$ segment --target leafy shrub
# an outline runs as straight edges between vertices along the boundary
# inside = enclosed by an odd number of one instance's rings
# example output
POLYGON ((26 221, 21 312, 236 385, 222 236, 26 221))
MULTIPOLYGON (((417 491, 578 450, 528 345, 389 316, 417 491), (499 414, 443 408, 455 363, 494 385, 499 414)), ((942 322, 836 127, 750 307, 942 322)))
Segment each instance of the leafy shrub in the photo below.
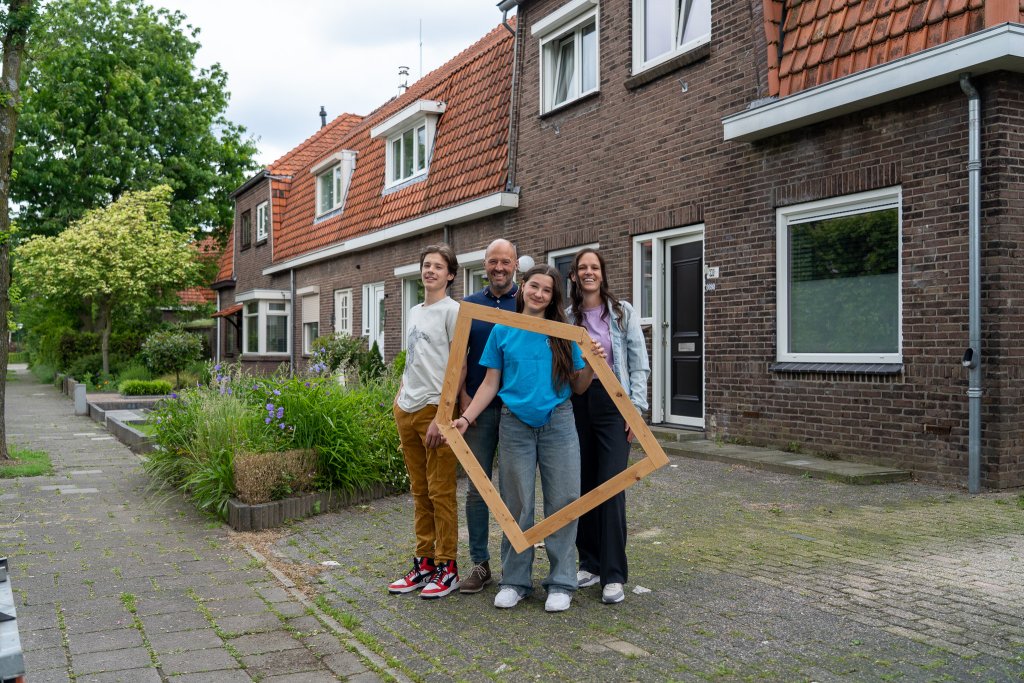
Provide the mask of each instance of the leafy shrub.
POLYGON ((163 395, 170 394, 173 388, 170 383, 162 380, 145 380, 130 379, 122 381, 118 386, 118 389, 121 394, 127 396, 142 396, 163 395))
POLYGON ((123 382, 129 380, 142 380, 147 381, 153 379, 151 371, 142 364, 136 361, 130 361, 122 366, 117 375, 118 382, 123 382))
POLYGON ((238 499, 247 504, 258 504, 281 499, 296 493, 312 490, 318 467, 316 453, 310 450, 295 449, 277 453, 251 453, 245 452, 236 454, 234 461, 234 484, 238 499))
POLYGON ((99 375, 102 371, 102 357, 100 353, 90 353, 76 358, 65 367, 66 374, 80 381, 85 381, 86 375, 94 376, 99 375))
POLYGON ((155 373, 176 373, 176 385, 180 386, 179 375, 189 364, 199 360, 202 354, 202 342, 198 336, 181 330, 163 330, 151 334, 142 345, 142 357, 146 365, 155 373))
POLYGON ((85 372, 78 380, 85 384, 88 390, 103 392, 116 391, 116 384, 114 378, 111 374, 100 372, 96 374, 85 372))
POLYGON ((381 378, 385 373, 386 368, 377 342, 375 340, 373 345, 365 355, 360 359, 359 366, 359 374, 361 381, 365 382, 381 378))
POLYGON ((41 362, 39 363, 35 363, 31 366, 30 370, 37 380, 41 383, 48 384, 54 382, 56 370, 50 365, 41 362))
POLYGON ((20 351, 16 352, 10 352, 8 356, 8 363, 25 363, 29 362, 29 355, 27 351, 20 351))
POLYGON ((371 381, 382 377, 386 369, 378 346, 376 342, 367 350, 365 338, 344 335, 332 335, 318 338, 312 344, 313 364, 309 367, 316 375, 325 370, 332 373, 341 372, 350 380, 371 381))

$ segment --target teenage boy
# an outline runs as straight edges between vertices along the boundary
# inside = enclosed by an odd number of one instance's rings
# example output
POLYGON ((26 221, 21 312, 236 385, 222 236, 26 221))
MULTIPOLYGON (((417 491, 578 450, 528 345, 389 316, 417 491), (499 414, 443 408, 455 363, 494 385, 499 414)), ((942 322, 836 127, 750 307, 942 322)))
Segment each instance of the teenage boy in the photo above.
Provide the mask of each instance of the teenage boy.
MULTIPOLYGON (((490 243, 485 251, 484 269, 489 284, 480 291, 464 298, 468 302, 514 312, 516 293, 515 274, 518 263, 515 245, 504 239, 497 239, 490 243)), ((492 579, 489 563, 489 514, 487 506, 471 481, 469 481, 466 499, 466 513, 471 559, 474 566, 461 585, 460 593, 474 593, 481 591, 492 579)), ((465 433, 464 437, 487 476, 491 478, 498 441, 498 432, 502 401, 497 397, 480 414, 465 433)), ((474 319, 469 336, 466 377, 460 396, 460 413, 467 408, 484 378, 487 368, 480 365, 480 359, 494 324, 474 319)))
POLYGON ((395 399, 394 412, 413 496, 416 545, 413 567, 405 576, 391 583, 388 588, 391 593, 400 594, 421 589, 420 596, 425 599, 441 598, 458 589, 460 585, 456 559, 458 529, 456 493, 456 456, 445 442, 436 424, 438 406, 460 305, 447 295, 447 289, 456 276, 458 265, 456 256, 450 245, 440 244, 427 246, 420 255, 420 270, 426 301, 412 308, 407 319, 407 357, 400 389, 395 399))

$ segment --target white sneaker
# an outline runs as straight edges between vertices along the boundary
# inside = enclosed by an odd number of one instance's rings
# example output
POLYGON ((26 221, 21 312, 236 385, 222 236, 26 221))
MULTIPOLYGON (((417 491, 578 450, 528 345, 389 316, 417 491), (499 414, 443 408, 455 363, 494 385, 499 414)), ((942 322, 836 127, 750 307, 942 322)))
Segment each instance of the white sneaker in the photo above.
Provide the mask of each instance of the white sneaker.
POLYGON ((567 610, 571 604, 572 596, 570 593, 558 592, 553 593, 549 593, 545 605, 546 612, 559 612, 567 610))
POLYGON ((515 588, 506 586, 501 588, 494 600, 494 607, 505 609, 515 607, 519 601, 524 598, 515 588))
POLYGON ((624 594, 623 585, 620 583, 610 583, 605 585, 602 591, 602 602, 606 604, 613 604, 622 602, 624 599, 624 594))
POLYGON ((578 588, 585 588, 597 584, 600 580, 600 576, 584 570, 580 570, 577 574, 578 588))

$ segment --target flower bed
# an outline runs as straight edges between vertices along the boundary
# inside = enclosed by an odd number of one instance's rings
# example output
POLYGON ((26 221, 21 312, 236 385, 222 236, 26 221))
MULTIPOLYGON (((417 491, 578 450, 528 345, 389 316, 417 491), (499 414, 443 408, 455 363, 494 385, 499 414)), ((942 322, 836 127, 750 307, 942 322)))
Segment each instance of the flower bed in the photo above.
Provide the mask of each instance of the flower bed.
MULTIPOLYGON (((408 483, 391 408, 399 377, 390 368, 376 378, 367 378, 353 386, 342 387, 324 363, 315 363, 306 376, 288 377, 283 374, 256 377, 245 374, 240 368, 215 366, 210 383, 172 395, 149 415, 159 449, 147 455, 146 468, 157 486, 173 486, 188 494, 198 508, 227 520, 229 500, 236 494, 234 458, 236 453, 273 453, 299 449, 315 451, 317 468, 312 487, 318 491, 353 492, 373 490, 406 491, 408 483)), ((282 498, 290 497, 292 491, 285 485, 276 488, 282 498)))

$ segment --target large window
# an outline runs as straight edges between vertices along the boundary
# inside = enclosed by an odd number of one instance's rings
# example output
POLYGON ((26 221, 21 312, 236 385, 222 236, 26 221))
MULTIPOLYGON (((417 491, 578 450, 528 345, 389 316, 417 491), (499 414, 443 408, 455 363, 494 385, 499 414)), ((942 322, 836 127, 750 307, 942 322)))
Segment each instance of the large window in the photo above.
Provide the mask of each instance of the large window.
POLYGON ((250 300, 245 303, 243 322, 244 354, 287 354, 289 350, 289 326, 290 307, 288 301, 260 300, 250 300))
POLYGON ((711 25, 711 0, 633 0, 634 53, 633 64, 636 73, 691 50, 710 41, 711 25))
POLYGON ((266 241, 269 235, 269 202, 263 202, 256 207, 256 239, 257 243, 266 241))
POLYGON ((427 125, 423 123, 407 130, 389 140, 390 150, 390 165, 391 171, 390 182, 398 183, 425 172, 427 167, 427 125))
POLYGON ((576 0, 533 26, 532 32, 541 39, 541 112, 549 111, 599 89, 598 54, 597 6, 589 0, 576 0))
POLYGON ((785 361, 869 363, 901 363, 900 194, 898 188, 778 209, 778 360, 785 361))
POLYGON ((251 246, 252 238, 252 230, 251 211, 248 210, 242 213, 240 221, 240 249, 246 249, 251 246))
POLYGON ((319 335, 320 302, 319 289, 315 287, 297 291, 297 295, 300 297, 301 307, 302 337, 302 353, 308 355, 312 352, 312 343, 319 335))
POLYGON ((351 150, 342 150, 328 156, 312 166, 310 170, 316 177, 316 217, 321 217, 338 212, 343 207, 348 188, 355 166, 356 152, 351 150))

